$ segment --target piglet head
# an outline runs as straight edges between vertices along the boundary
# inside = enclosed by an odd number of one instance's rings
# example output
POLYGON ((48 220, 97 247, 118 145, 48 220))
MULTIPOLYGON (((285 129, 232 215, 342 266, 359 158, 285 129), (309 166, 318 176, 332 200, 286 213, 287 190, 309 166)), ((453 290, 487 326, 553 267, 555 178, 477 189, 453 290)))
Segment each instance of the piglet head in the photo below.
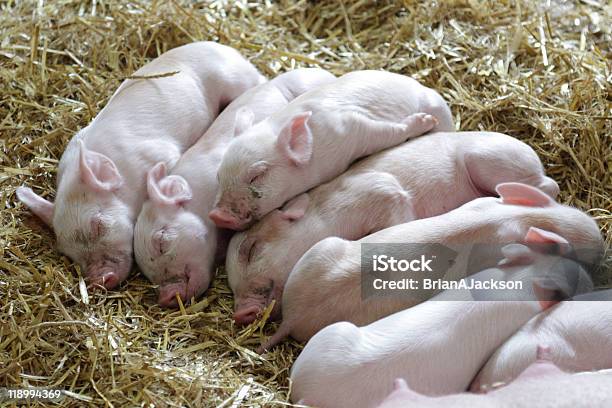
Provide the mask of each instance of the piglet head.
POLYGON ((515 279, 521 277, 530 279, 535 297, 540 303, 543 309, 550 307, 561 301, 578 294, 593 291, 593 285, 590 277, 579 263, 567 256, 572 254, 571 247, 565 238, 553 232, 531 227, 526 234, 522 243, 516 243, 507 245, 502 248, 504 258, 497 266, 504 268, 514 268, 513 275, 515 279))
POLYGON ((78 168, 63 180, 58 190, 59 199, 55 204, 37 195, 29 188, 20 188, 17 192, 18 198, 55 231, 58 249, 80 265, 84 273, 91 283, 110 289, 115 287, 128 276, 132 261, 133 216, 128 206, 123 202, 118 193, 123 184, 123 179, 113 161, 105 155, 88 149, 82 140, 78 140, 78 168))
POLYGON ((235 301, 234 308, 234 319, 237 324, 243 325, 250 324, 262 315, 264 311, 271 303, 275 302, 270 316, 270 320, 279 320, 281 313, 281 297, 284 280, 276 279, 270 270, 252 270, 249 266, 249 261, 258 257, 262 247, 250 236, 236 241, 231 241, 226 262, 229 282, 233 292, 235 301), (236 250, 236 242, 239 246, 236 250))
POLYGON ((134 240, 135 256, 138 264, 147 278, 160 286, 159 303, 165 307, 176 307, 178 303, 177 296, 184 302, 203 293, 208 287, 212 278, 212 270, 215 256, 216 242, 216 231, 213 225, 208 225, 187 207, 193 195, 188 182, 182 176, 168 175, 164 163, 159 163, 147 173, 147 188, 150 200, 144 204, 136 223, 134 240))
POLYGON ((289 202, 279 210, 272 211, 247 231, 235 235, 230 242, 226 263, 226 270, 228 274, 228 280, 235 297, 235 319, 237 323, 248 324, 255 320, 271 302, 275 301, 271 316, 271 320, 279 319, 281 315, 281 300, 284 285, 294 264, 307 248, 301 248, 299 240, 294 239, 294 231, 298 236, 300 230, 296 225, 305 214, 309 201, 308 194, 302 194, 289 202))
POLYGON ((604 249, 601 233, 595 221, 587 214, 575 208, 559 204, 540 190, 534 187, 519 183, 502 183, 495 188, 500 195, 502 205, 521 206, 508 209, 521 214, 520 218, 527 220, 535 227, 530 232, 532 245, 539 245, 557 248, 563 256, 571 257, 578 260, 589 267, 597 264, 603 255, 604 249), (572 255, 568 255, 568 249, 571 242, 572 255), (563 237, 562 241, 558 239, 559 235, 563 237))
POLYGON ((547 258, 536 266, 543 272, 543 276, 533 282, 533 290, 543 309, 550 307, 561 301, 578 294, 593 291, 593 284, 591 278, 577 261, 572 259, 573 252, 570 244, 565 238, 553 232, 534 227, 530 227, 524 238, 524 242, 535 257, 547 258))
POLYGON ((529 265, 546 255, 562 257, 571 255, 572 251, 571 246, 567 240, 556 233, 535 227, 530 227, 524 237, 522 244, 510 244, 503 247, 502 251, 504 258, 498 265, 503 266, 529 265))
POLYGON ((304 112, 293 115, 280 129, 276 129, 267 121, 263 121, 248 129, 242 137, 233 140, 228 147, 218 171, 219 191, 215 205, 209 216, 218 227, 240 230, 247 228, 252 222, 282 205, 288 198, 303 191, 300 180, 306 178, 306 169, 311 160, 312 152, 312 136, 308 122, 312 112, 304 112))

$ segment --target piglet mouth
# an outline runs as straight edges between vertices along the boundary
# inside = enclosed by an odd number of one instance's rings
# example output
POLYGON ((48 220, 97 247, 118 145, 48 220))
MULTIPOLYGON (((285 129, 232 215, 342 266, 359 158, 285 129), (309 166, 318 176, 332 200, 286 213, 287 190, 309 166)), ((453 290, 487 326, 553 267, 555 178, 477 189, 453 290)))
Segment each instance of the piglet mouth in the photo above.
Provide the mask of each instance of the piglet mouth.
MULTIPOLYGON (((267 302, 263 301, 261 302, 251 302, 240 305, 236 307, 233 316, 235 323, 239 325, 247 325, 252 323, 262 316, 265 310, 272 301, 267 302)), ((281 308, 279 302, 277 301, 274 306, 267 321, 278 321, 281 317, 281 308)))
POLYGON ((178 281, 173 283, 163 284, 159 289, 159 293, 158 302, 160 306, 167 308, 178 308, 178 301, 177 297, 181 299, 182 302, 186 302, 188 300, 187 287, 187 281, 178 281))
POLYGON ((262 316, 266 308, 274 301, 275 302, 269 317, 268 321, 276 321, 281 319, 281 296, 274 290, 275 286, 273 281, 269 281, 271 285, 255 289, 251 294, 251 297, 241 299, 237 299, 235 308, 234 317, 235 322, 240 325, 246 325, 250 324, 262 316))

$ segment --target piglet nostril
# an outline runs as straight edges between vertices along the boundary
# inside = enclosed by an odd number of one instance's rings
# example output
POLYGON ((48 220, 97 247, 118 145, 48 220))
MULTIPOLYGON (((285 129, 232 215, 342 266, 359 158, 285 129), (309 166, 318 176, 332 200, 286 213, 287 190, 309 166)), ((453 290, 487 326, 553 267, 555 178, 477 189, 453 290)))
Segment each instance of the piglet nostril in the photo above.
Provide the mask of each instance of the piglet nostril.
POLYGON ((108 290, 116 288, 120 282, 120 277, 116 265, 110 264, 106 261, 99 262, 88 265, 85 273, 90 283, 95 286, 100 286, 108 290))
POLYGON ((113 289, 118 286, 119 282, 119 278, 116 272, 112 271, 110 271, 101 276, 101 284, 107 289, 113 289))

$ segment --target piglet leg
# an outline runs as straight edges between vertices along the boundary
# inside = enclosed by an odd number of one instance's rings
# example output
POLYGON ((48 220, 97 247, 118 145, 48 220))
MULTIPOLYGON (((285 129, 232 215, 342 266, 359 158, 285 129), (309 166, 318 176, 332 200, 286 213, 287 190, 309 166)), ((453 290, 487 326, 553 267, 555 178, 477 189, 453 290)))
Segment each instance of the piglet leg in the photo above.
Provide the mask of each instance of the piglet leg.
POLYGON ((415 113, 405 118, 402 122, 405 126, 405 132, 407 139, 419 136, 430 131, 439 123, 437 118, 435 116, 425 113, 415 113))
POLYGON ((351 145, 355 148, 359 147, 354 142, 354 140, 361 140, 361 150, 358 155, 352 157, 361 157, 369 155, 390 147, 395 146, 407 140, 421 135, 431 130, 438 124, 438 120, 432 115, 425 113, 416 113, 408 116, 399 122, 394 122, 375 120, 369 118, 362 114, 356 112, 352 112, 344 116, 342 124, 341 134, 351 134, 358 137, 351 138, 351 145))

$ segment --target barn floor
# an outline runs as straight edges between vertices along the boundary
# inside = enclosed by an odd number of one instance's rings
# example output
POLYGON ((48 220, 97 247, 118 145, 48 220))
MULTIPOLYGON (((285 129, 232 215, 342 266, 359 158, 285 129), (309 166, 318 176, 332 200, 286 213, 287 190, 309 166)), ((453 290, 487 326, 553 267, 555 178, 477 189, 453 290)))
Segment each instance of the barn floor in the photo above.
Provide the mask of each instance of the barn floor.
MULTIPOLYGON (((321 66, 338 75, 356 69, 384 69, 409 75, 438 90, 448 100, 460 130, 492 130, 510 134, 532 145, 562 189, 560 201, 583 209, 596 218, 609 245, 612 241, 612 31, 612 7, 605 1, 489 1, 481 0, 414 2, 349 0, 327 1, 232 2, 78 0, 7 2, 0 3, 0 162, 0 190, 2 197, 0 244, 0 387, 46 387, 67 390, 61 406, 287 406, 288 371, 300 348, 289 342, 261 357, 252 351, 273 330, 260 323, 244 329, 235 327, 231 318, 232 300, 222 269, 205 298, 178 311, 161 310, 156 304, 155 288, 136 272, 119 290, 105 293, 87 289, 78 267, 54 250, 54 235, 16 201, 14 190, 25 183, 53 198, 57 162, 69 138, 96 115, 123 79, 163 51, 196 40, 213 40, 235 47, 269 77, 296 67, 321 66)), ((610 253, 598 279, 600 286, 612 283, 610 253)))

